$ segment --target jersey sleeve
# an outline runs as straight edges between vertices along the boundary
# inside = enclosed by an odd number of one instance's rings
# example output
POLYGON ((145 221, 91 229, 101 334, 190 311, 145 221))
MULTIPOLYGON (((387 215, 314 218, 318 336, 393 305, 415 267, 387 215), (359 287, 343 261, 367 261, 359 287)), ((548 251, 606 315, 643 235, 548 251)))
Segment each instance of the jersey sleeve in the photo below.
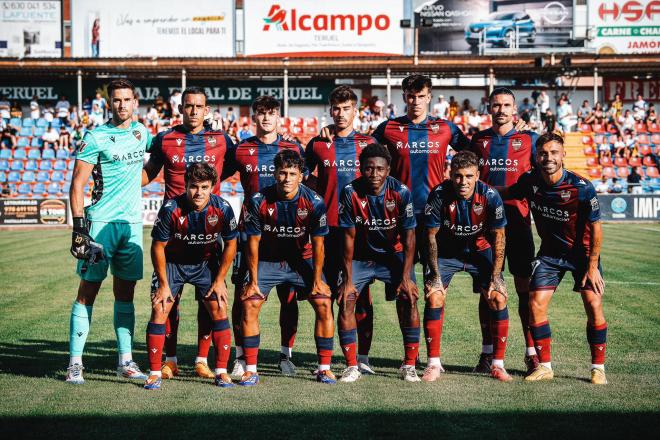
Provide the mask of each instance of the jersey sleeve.
POLYGON ((309 174, 313 173, 317 166, 318 162, 315 154, 313 150, 314 143, 316 142, 317 138, 315 137, 310 140, 307 145, 305 149, 305 153, 304 157, 306 166, 309 174))
POLYGON ((377 142, 382 144, 384 143, 385 135, 385 129, 389 121, 386 120, 381 123, 372 134, 372 135, 377 142))
POLYGON ((156 137, 151 134, 150 130, 149 130, 145 128, 145 134, 146 140, 145 145, 145 149, 147 152, 151 152, 151 147, 152 149, 153 142, 156 137))
POLYGON ((592 223, 601 220, 601 215, 599 201, 594 187, 591 183, 587 181, 585 186, 582 190, 580 196, 580 202, 582 209, 588 220, 588 221, 592 223))
POLYGON ((264 197, 260 193, 256 193, 244 202, 245 211, 244 216, 244 222, 245 232, 250 236, 259 236, 262 232, 259 210, 260 205, 264 197))
POLYGON ((236 156, 238 145, 234 144, 229 138, 229 142, 226 149, 223 167, 222 175, 220 176, 220 180, 223 181, 228 178, 235 174, 238 169, 238 165, 237 161, 236 156))
POLYGON ((461 129, 457 125, 452 122, 447 122, 451 130, 451 139, 450 144, 452 148, 456 151, 466 150, 470 148, 470 142, 461 129))
POLYGON ((525 173, 518 178, 517 182, 510 186, 509 186, 507 190, 510 197, 514 199, 521 200, 527 197, 528 190, 530 183, 530 173, 525 173))
POLYGON ((507 223, 502 199, 498 192, 493 188, 489 188, 487 191, 486 196, 488 203, 488 219, 491 229, 497 229, 504 228, 507 223))
POLYGON ((224 217, 224 224, 221 233, 222 238, 226 241, 231 240, 237 238, 238 234, 237 221, 234 214, 233 210, 230 204, 225 201, 222 206, 224 217))
POLYGON ((310 223, 310 235, 315 237, 318 236, 324 236, 329 233, 329 229, 327 223, 327 213, 325 205, 321 197, 317 196, 318 200, 314 199, 314 205, 313 214, 310 223))
POLYGON ((413 204, 412 195, 409 189, 404 185, 402 185, 400 191, 400 202, 401 204, 399 212, 400 212, 400 216, 399 220, 401 225, 401 229, 404 230, 414 229, 417 226, 414 212, 414 208, 413 204))
MULTIPOLYGON (((299 153, 301 158, 305 159, 305 151, 300 143, 296 142, 295 141, 295 145, 298 147, 298 151, 299 153)), ((309 168, 308 167, 305 162, 305 166, 303 170, 303 175, 305 178, 309 176, 310 172, 309 168)))
POLYGON ((172 202, 168 202, 163 205, 158 212, 158 216, 154 223, 154 226, 151 233, 151 236, 154 241, 167 242, 170 240, 172 231, 172 202))
POLYGON ((96 139, 93 132, 87 132, 80 143, 76 155, 76 160, 80 160, 88 163, 96 165, 98 163, 98 159, 101 152, 101 148, 96 139))
POLYGON ((150 156, 149 161, 153 163, 159 167, 159 168, 163 166, 164 162, 164 156, 162 148, 162 139, 163 135, 159 133, 157 136, 151 138, 149 146, 149 150, 150 156))
POLYGON ((339 218, 339 226, 343 228, 355 228, 353 207, 351 197, 352 192, 352 187, 349 185, 344 188, 341 193, 340 203, 338 208, 339 218))
POLYGON ((424 213, 425 223, 426 227, 431 228, 441 228, 443 220, 442 199, 442 193, 440 188, 438 188, 430 192, 425 208, 424 213))

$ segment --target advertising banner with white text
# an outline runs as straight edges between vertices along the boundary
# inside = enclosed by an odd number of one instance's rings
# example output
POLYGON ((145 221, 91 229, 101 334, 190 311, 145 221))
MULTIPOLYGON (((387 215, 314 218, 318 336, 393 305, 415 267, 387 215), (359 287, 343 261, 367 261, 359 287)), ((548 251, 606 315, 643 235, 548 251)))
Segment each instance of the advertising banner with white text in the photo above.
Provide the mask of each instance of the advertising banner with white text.
POLYGON ((58 58, 62 56, 62 36, 61 5, 60 1, 11 0, 13 1, 0 1, 0 57, 33 58, 39 57, 58 58))
POLYGON ((660 0, 588 0, 589 25, 592 26, 593 38, 592 44, 598 52, 603 54, 620 53, 660 53, 660 0))

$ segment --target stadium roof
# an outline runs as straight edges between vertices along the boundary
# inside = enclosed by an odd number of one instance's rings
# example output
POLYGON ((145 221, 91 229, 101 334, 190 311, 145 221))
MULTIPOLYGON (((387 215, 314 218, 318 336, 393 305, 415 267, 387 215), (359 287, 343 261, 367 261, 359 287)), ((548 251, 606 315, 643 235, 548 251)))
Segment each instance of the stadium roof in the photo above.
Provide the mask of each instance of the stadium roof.
POLYGON ((589 76, 597 65, 599 74, 623 76, 660 73, 660 57, 652 54, 624 55, 547 55, 543 57, 543 67, 539 67, 538 56, 502 56, 484 57, 446 56, 420 56, 416 65, 412 56, 390 57, 299 58, 284 59, 280 58, 156 58, 124 59, 120 58, 100 59, 0 59, 0 69, 2 77, 21 76, 60 76, 75 75, 79 69, 86 75, 143 75, 161 77, 179 77, 184 67, 189 77, 221 79, 245 79, 253 77, 282 76, 285 65, 290 76, 338 77, 383 76, 389 66, 392 75, 404 75, 411 72, 424 72, 438 76, 453 77, 469 74, 487 74, 491 68, 496 76, 500 77, 560 75, 568 69, 589 76), (570 57, 570 65, 563 61, 570 57))

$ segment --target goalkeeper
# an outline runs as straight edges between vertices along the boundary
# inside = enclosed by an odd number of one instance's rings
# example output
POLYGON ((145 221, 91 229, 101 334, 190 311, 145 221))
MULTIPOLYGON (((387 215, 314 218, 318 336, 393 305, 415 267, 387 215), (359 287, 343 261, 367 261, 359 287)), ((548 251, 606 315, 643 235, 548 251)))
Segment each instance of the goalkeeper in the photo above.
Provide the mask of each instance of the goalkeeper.
POLYGON ((85 135, 77 151, 70 193, 70 201, 73 218, 73 230, 71 252, 78 261, 78 273, 81 279, 70 317, 70 333, 69 338, 70 360, 66 378, 67 383, 84 384, 82 354, 90 327, 93 304, 109 268, 113 276, 114 310, 114 324, 119 355, 117 371, 118 376, 141 381, 147 379, 132 358, 132 337, 134 333, 135 313, 133 302, 136 281, 143 278, 143 228, 141 216, 141 180, 144 154, 152 138, 143 124, 132 121, 133 111, 138 106, 134 86, 127 80, 119 79, 111 82, 108 89, 112 113, 112 119, 85 135), (84 191, 91 175, 94 181, 91 205, 84 209, 84 191))

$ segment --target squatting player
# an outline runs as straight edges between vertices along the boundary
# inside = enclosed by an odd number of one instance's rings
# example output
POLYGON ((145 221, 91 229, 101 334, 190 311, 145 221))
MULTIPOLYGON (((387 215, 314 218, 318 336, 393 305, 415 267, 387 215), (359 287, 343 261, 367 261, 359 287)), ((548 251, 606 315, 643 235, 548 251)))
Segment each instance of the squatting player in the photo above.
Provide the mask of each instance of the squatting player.
MULTIPOLYGON (((251 107, 256 128, 256 135, 243 141, 231 150, 225 168, 224 176, 231 176, 238 170, 244 193, 245 200, 249 200, 256 192, 275 183, 274 170, 274 157, 280 151, 289 149, 296 151, 302 156, 305 152, 297 142, 285 139, 277 132, 280 115, 280 102, 271 96, 265 95, 256 98, 251 107)), ((295 366, 291 361, 292 349, 297 332, 298 310, 295 293, 285 286, 277 286, 277 291, 281 306, 280 312, 281 352, 278 367, 284 375, 293 376, 296 372, 295 366)), ((233 278, 236 287, 235 298, 232 307, 232 316, 236 349, 236 361, 231 375, 241 377, 245 371, 245 361, 240 328, 242 303, 239 299, 243 282, 247 268, 245 264, 245 244, 247 240, 245 233, 241 232, 233 278)), ((242 230, 243 219, 239 226, 242 230)))
POLYGON ((204 162, 190 164, 184 173, 185 193, 166 201, 161 208, 153 229, 151 252, 154 271, 152 282, 152 313, 147 328, 147 345, 151 372, 144 385, 145 389, 161 389, 162 351, 166 334, 165 321, 176 302, 174 296, 180 296, 185 283, 195 286, 197 301, 202 303, 211 320, 211 334, 216 353, 215 366, 215 385, 230 388, 233 384, 227 372, 231 343, 231 332, 227 314, 228 299, 225 278, 236 254, 237 222, 229 203, 212 192, 219 179, 215 168, 204 162), (220 236, 225 245, 221 253, 219 248, 220 236))
MULTIPOLYGON (((374 138, 354 131, 353 123, 358 111, 357 104, 358 99, 354 91, 349 86, 339 86, 330 93, 329 100, 331 114, 334 124, 334 135, 329 141, 318 136, 310 140, 305 150, 306 163, 310 173, 318 169, 318 178, 313 189, 323 197, 327 210, 329 232, 326 241, 332 245, 326 246, 325 265, 324 272, 331 289, 336 292, 343 260, 343 232, 339 227, 338 213, 341 190, 360 175, 359 166, 359 157, 365 146, 376 142, 374 138)), ((358 365, 361 373, 374 374, 369 364, 368 358, 373 332, 373 308, 368 284, 360 295, 356 314, 358 338, 358 365)))
MULTIPOLYGON (((520 176, 532 168, 535 159, 535 145, 538 135, 530 131, 519 131, 514 125, 513 117, 517 110, 514 94, 509 89, 500 87, 493 90, 489 97, 489 108, 492 119, 492 127, 481 131, 471 139, 471 149, 479 158, 480 179, 489 185, 498 188, 509 186, 516 182, 520 176)), ((529 374, 538 364, 538 360, 529 328, 529 281, 534 253, 534 249, 529 208, 526 200, 510 200, 503 203, 507 221, 506 230, 506 258, 510 272, 513 276, 516 290, 519 299, 518 310, 526 343, 525 363, 529 374)), ((479 302, 479 315, 482 332, 482 354, 474 372, 490 373, 493 350, 489 308, 483 295, 479 302)))
POLYGON ((422 379, 429 382, 435 381, 444 370, 440 361, 440 351, 446 292, 454 273, 465 271, 471 275, 473 282, 473 291, 480 294, 490 311, 492 334, 491 344, 494 348, 491 376, 501 381, 508 382, 513 380, 504 368, 504 358, 508 333, 507 293, 501 273, 504 260, 506 219, 502 200, 496 190, 479 180, 478 157, 470 151, 460 151, 453 157, 450 170, 450 180, 439 185, 430 193, 425 210, 425 223, 428 236, 428 272, 425 285, 426 303, 424 325, 429 360, 422 379))
POLYGON ((239 384, 245 386, 256 385, 259 381, 257 370, 257 359, 260 342, 259 313, 272 288, 278 285, 299 288, 315 310, 316 318, 314 331, 318 358, 317 381, 328 384, 335 384, 336 380, 330 369, 333 346, 334 326, 330 288, 323 279, 324 237, 328 232, 326 210, 322 198, 310 189, 301 184, 303 178, 304 160, 296 151, 282 150, 274 159, 276 183, 257 192, 245 201, 243 218, 248 239, 246 247, 246 260, 248 275, 241 297, 243 304, 242 328, 243 344, 247 370, 243 375, 239 384))
MULTIPOLYGON (((162 168, 165 184, 165 202, 183 193, 186 189, 184 179, 186 169, 190 164, 205 161, 216 169, 218 176, 222 176, 225 159, 229 148, 233 147, 232 141, 224 132, 209 130, 204 127, 204 120, 209 111, 206 93, 202 87, 189 87, 182 93, 182 102, 179 106, 179 111, 182 116, 182 123, 158 134, 153 140, 150 150, 150 157, 144 167, 141 184, 145 185, 156 177, 162 168)), ((207 359, 212 339, 212 322, 209 314, 200 300, 198 304, 198 352, 195 364, 195 372, 199 377, 214 378, 215 376, 209 368, 207 359)), ((163 379, 168 379, 179 374, 176 351, 179 321, 179 292, 175 292, 176 301, 171 310, 166 323, 165 343, 166 361, 163 365, 162 374, 163 379)), ((213 194, 220 195, 220 178, 216 181, 212 190, 213 194)))
POLYGON ((415 231, 416 224, 411 193, 407 187, 389 175, 391 156, 385 147, 379 144, 369 144, 359 156, 361 176, 343 189, 339 214, 339 225, 344 231, 344 248, 342 281, 338 293, 338 302, 340 307, 339 328, 340 343, 348 366, 341 375, 344 382, 354 382, 360 377, 355 350, 356 329, 355 312, 356 301, 365 286, 376 280, 389 284, 396 292, 396 307, 404 344, 404 361, 399 370, 400 377, 407 382, 420 382, 415 366, 419 348, 420 329, 417 305, 418 293, 414 275, 415 231))
POLYGON ((145 150, 150 143, 150 133, 141 123, 132 121, 133 110, 138 106, 133 84, 126 80, 118 79, 111 82, 108 87, 112 116, 111 120, 86 134, 78 149, 74 168, 70 194, 73 228, 71 254, 78 259, 77 271, 81 279, 76 300, 71 310, 69 343, 70 347, 70 360, 66 379, 68 383, 84 384, 82 356, 91 323, 93 304, 110 267, 113 276, 114 310, 114 323, 119 355, 118 375, 132 379, 147 379, 132 358, 132 336, 134 332, 135 311, 133 302, 135 283, 143 277, 143 236, 141 190, 141 173, 145 150), (84 189, 91 175, 94 181, 91 205, 84 209, 84 189))
POLYGON ((555 377, 551 366, 551 332, 546 313, 552 296, 566 272, 571 272, 574 282, 573 291, 580 292, 587 316, 587 338, 591 351, 591 383, 598 384, 607 384, 604 365, 606 348, 607 326, 603 312, 602 299, 604 284, 599 260, 602 241, 602 229, 599 204, 594 187, 589 181, 562 167, 565 154, 562 137, 555 133, 546 133, 537 140, 536 147, 537 168, 521 176, 517 183, 503 191, 503 198, 527 199, 541 240, 541 246, 534 262, 530 286, 530 325, 536 351, 539 358, 539 365, 524 379, 528 381, 548 380, 555 377))

